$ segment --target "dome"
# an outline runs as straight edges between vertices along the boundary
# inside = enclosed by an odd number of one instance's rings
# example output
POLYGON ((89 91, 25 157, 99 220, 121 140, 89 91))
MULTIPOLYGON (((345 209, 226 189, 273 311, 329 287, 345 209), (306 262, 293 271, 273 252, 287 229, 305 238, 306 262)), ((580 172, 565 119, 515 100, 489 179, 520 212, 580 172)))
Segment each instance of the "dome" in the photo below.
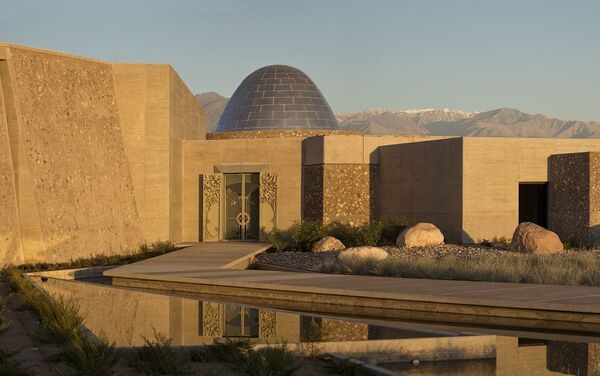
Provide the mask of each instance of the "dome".
POLYGON ((236 90, 226 106, 214 131, 219 132, 273 130, 339 130, 339 126, 331 109, 319 89, 309 77, 301 71, 291 66, 279 65, 272 65, 258 69, 245 78, 236 90))

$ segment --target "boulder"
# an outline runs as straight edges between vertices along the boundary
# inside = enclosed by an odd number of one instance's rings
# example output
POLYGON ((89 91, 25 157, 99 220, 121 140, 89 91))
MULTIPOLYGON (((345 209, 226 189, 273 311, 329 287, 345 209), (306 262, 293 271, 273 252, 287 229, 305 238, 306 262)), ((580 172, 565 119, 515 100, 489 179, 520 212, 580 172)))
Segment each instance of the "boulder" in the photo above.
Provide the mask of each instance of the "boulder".
POLYGON ((532 254, 552 254, 564 251, 564 246, 557 234, 531 222, 523 222, 518 225, 513 235, 511 245, 511 249, 515 251, 519 251, 532 254))
POLYGON ((443 244, 444 237, 441 231, 434 225, 430 223, 419 223, 406 229, 396 238, 396 245, 399 247, 412 247, 433 246, 443 244))
POLYGON ((378 261, 384 259, 388 257, 388 253, 384 249, 379 247, 365 246, 360 246, 346 249, 338 254, 337 259, 341 261, 350 261, 354 260, 357 261, 366 259, 370 259, 378 261))
POLYGON ((312 248, 312 252, 323 252, 341 250, 346 248, 342 242, 336 238, 331 236, 327 236, 322 239, 314 243, 312 248))

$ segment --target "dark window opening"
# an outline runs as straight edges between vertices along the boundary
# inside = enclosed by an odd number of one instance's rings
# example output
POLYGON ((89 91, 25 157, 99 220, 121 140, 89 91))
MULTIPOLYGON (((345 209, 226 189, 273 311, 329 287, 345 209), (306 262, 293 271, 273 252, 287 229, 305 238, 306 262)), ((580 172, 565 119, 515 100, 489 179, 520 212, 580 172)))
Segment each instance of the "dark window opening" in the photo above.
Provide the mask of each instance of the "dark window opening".
POLYGON ((519 223, 526 222, 530 222, 535 223, 547 229, 547 202, 548 192, 547 183, 519 183, 519 223))

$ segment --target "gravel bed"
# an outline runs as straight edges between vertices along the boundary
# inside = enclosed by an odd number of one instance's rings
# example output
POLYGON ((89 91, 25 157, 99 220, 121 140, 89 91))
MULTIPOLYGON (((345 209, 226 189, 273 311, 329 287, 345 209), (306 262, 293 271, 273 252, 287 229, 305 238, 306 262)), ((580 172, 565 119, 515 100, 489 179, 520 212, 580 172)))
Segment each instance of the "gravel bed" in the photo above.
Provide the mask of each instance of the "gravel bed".
POLYGON ((332 251, 328 252, 320 252, 316 253, 308 252, 267 252, 259 254, 254 261, 266 264, 274 265, 307 270, 316 272, 320 271, 322 265, 328 260, 335 260, 339 251, 332 251))
MULTIPOLYGON (((437 246, 406 248, 400 248, 391 246, 383 247, 390 255, 390 257, 407 256, 414 259, 424 256, 430 256, 440 258, 448 256, 454 256, 468 258, 474 256, 487 255, 495 257, 510 252, 507 248, 493 247, 487 247, 475 245, 462 245, 445 244, 437 246)), ((314 253, 310 252, 267 252, 260 254, 256 257, 256 261, 261 263, 313 271, 319 271, 324 263, 329 260, 335 260, 339 251, 336 251, 314 253)))
MULTIPOLYGON (((506 246, 495 246, 489 247, 478 245, 465 245, 444 244, 436 246, 403 248, 392 246, 382 247, 389 253, 390 257, 395 257, 406 256, 410 259, 417 259, 421 257, 434 257, 440 259, 450 256, 457 257, 461 259, 467 260, 471 257, 484 256, 497 257, 504 254, 512 254, 519 255, 519 253, 513 252, 506 246)), ((313 252, 267 252, 260 254, 256 257, 256 261, 261 263, 318 272, 326 261, 331 260, 335 260, 339 251, 311 253, 313 252)), ((600 250, 595 249, 587 251, 597 252, 600 257, 600 250)), ((576 252, 584 250, 570 250, 569 252, 576 252)))

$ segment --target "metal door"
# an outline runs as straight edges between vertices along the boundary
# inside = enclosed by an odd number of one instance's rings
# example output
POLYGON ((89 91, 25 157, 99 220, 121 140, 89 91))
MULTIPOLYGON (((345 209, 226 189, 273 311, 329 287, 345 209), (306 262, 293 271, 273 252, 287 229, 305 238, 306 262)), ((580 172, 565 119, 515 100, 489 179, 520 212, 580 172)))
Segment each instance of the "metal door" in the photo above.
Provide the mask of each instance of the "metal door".
POLYGON ((242 173, 240 174, 225 174, 225 231, 224 238, 227 240, 259 240, 259 200, 260 176, 256 173, 242 173))

